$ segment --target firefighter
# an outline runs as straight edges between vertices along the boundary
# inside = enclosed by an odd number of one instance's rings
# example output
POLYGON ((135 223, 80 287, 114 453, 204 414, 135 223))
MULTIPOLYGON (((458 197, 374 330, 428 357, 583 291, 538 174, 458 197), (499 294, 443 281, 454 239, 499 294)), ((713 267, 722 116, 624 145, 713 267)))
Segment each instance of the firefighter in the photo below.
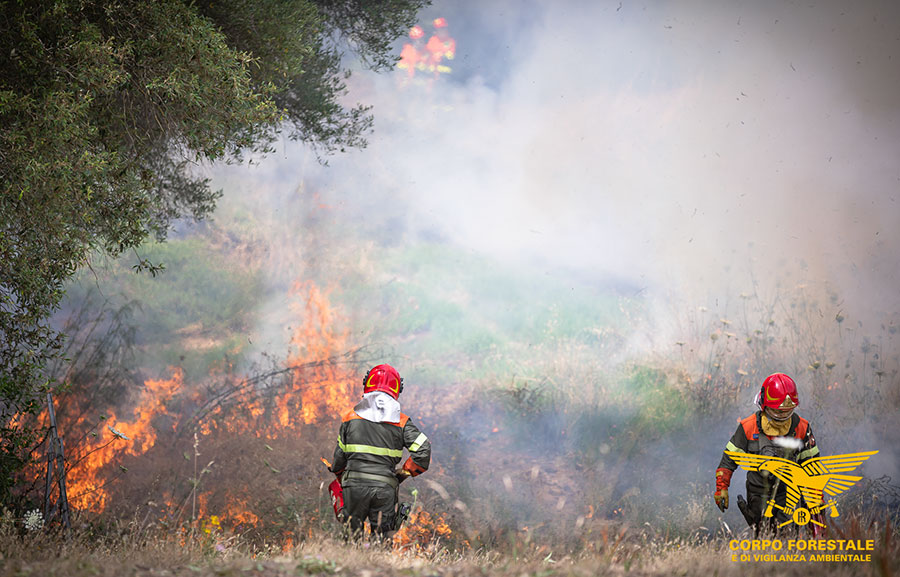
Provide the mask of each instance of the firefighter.
MULTIPOLYGON (((799 403, 796 385, 792 378, 782 373, 775 373, 765 379, 757 396, 755 403, 759 410, 741 421, 724 450, 785 458, 802 463, 820 454, 809 422, 794 412, 799 403), (784 437, 797 439, 793 441, 782 441, 784 437)), ((768 508, 774 492, 774 503, 785 506, 787 487, 767 472, 748 471, 746 478, 747 501, 739 496, 737 501, 743 515, 758 537, 762 525, 763 511, 767 509, 772 512, 773 527, 789 519, 778 507, 768 508)), ((732 475, 737 465, 728 455, 724 454, 716 471, 714 501, 723 513, 729 506, 728 490, 732 475)))
POLYGON ((419 475, 428 469, 430 462, 431 444, 425 434, 421 433, 409 417, 402 413, 398 398, 403 389, 403 380, 396 369, 384 363, 371 368, 363 379, 363 399, 343 416, 331 469, 339 478, 343 489, 344 513, 350 535, 359 536, 367 519, 372 533, 378 539, 383 539, 386 533, 398 528, 396 522, 399 484, 405 479, 419 475), (410 454, 400 470, 395 469, 401 460, 404 447, 410 454))
POLYGON ((435 30, 434 34, 430 37, 425 47, 427 54, 427 69, 436 75, 442 73, 447 73, 451 71, 450 67, 442 62, 446 60, 449 61, 455 58, 456 43, 454 38, 450 37, 447 26, 447 21, 443 17, 434 19, 433 24, 435 30))
POLYGON ((428 54, 424 48, 423 43, 424 31, 420 26, 416 25, 411 28, 409 34, 410 42, 405 43, 401 51, 400 60, 397 65, 398 69, 407 70, 407 78, 413 78, 417 68, 424 68, 425 64, 428 59, 428 54))

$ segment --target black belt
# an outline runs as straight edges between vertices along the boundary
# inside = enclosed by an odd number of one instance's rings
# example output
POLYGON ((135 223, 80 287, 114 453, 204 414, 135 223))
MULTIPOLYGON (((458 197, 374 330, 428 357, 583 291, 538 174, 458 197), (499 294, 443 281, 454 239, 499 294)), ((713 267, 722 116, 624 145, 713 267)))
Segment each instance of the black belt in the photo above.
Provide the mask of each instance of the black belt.
POLYGON ((342 481, 358 479, 361 480, 366 480, 375 481, 389 485, 395 489, 399 488, 399 482, 395 476, 388 476, 355 471, 345 471, 342 477, 342 481))

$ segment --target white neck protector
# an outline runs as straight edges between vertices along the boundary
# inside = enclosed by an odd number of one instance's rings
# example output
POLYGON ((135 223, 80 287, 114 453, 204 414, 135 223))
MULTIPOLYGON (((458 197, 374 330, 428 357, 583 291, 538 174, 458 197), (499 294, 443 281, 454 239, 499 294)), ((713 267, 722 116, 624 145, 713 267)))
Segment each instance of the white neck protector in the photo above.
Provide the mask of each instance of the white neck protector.
POLYGON ((373 422, 385 422, 396 423, 400 421, 401 415, 401 408, 400 403, 388 394, 382 391, 374 391, 364 395, 361 401, 354 407, 354 411, 362 418, 373 422))

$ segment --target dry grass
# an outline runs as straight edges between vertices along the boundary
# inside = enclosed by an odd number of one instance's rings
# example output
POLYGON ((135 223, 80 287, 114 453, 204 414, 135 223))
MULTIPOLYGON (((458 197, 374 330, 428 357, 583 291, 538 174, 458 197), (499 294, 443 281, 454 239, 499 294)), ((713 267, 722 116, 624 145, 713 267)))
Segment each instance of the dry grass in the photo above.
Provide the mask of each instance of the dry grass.
POLYGON ((43 535, 23 539, 4 534, 0 564, 0 576, 66 575, 71 577, 177 575, 198 577, 240 575, 254 576, 339 575, 370 577, 377 575, 430 576, 481 575, 494 577, 532 575, 551 576, 612 575, 794 575, 895 575, 900 566, 896 539, 885 544, 886 534, 881 534, 871 563, 856 563, 732 561, 727 540, 693 543, 680 540, 644 540, 636 536, 608 542, 606 549, 557 558, 540 552, 537 546, 515 555, 484 551, 453 553, 444 550, 421 554, 401 554, 363 545, 353 546, 324 537, 309 540, 289 552, 251 551, 236 544, 222 551, 210 554, 199 549, 181 546, 170 539, 160 538, 136 542, 121 539, 97 543, 77 539, 67 542, 43 535))
POLYGON ((326 475, 317 459, 333 447, 336 424, 302 427, 291 435, 271 438, 222 432, 201 437, 199 466, 215 462, 201 479, 186 435, 128 462, 127 481, 114 486, 117 505, 106 512, 115 521, 103 526, 81 526, 70 542, 48 534, 24 535, 20 525, 0 524, 0 577, 28 575, 193 575, 481 575, 895 575, 900 574, 900 548, 892 532, 900 501, 892 479, 869 479, 847 494, 830 539, 874 539, 878 544, 871 563, 734 562, 711 499, 712 473, 734 424, 710 444, 708 425, 726 416, 741 417, 763 377, 775 367, 793 373, 804 388, 803 414, 815 422, 817 435, 834 447, 841 430, 876 417, 896 423, 898 368, 896 325, 890 323, 869 340, 823 304, 813 306, 803 295, 783 295, 771 303, 743 295, 734 316, 697 309, 666 353, 635 354, 623 336, 600 331, 587 341, 554 340, 497 352, 498 357, 524 359, 520 364, 447 392, 412 388, 405 396, 417 421, 437 445, 429 475, 418 481, 418 504, 433 515, 445 515, 454 534, 416 551, 400 552, 349 546, 328 537, 334 523, 321 484, 326 475), (235 520, 235 511, 250 511, 260 522, 243 524, 235 520), (198 491, 204 500, 195 513, 188 499, 198 491), (211 515, 222 517, 222 526, 206 533, 211 515), (684 413, 701 415, 697 421, 684 421, 684 413))

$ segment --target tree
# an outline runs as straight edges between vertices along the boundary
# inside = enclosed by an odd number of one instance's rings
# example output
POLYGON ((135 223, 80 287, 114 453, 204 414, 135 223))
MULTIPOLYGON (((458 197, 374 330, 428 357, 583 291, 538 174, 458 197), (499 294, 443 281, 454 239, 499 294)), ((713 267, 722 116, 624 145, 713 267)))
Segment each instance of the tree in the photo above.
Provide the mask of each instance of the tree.
MULTIPOLYGON (((151 235, 164 239, 172 221, 179 218, 203 218, 213 210, 219 194, 190 172, 192 164, 210 161, 241 161, 246 153, 267 152, 280 132, 313 145, 321 155, 363 145, 372 121, 368 107, 341 105, 347 73, 341 63, 347 47, 374 70, 391 66, 390 44, 413 24, 417 12, 428 0, 58 0, 8 1, 0 2, 0 260, 0 460, 14 450, 13 416, 37 410, 40 387, 48 385, 45 366, 60 351, 63 335, 48 322, 64 294, 66 282, 98 250, 115 257, 134 248, 151 235)), ((137 268, 157 268, 139 257, 137 268)))

